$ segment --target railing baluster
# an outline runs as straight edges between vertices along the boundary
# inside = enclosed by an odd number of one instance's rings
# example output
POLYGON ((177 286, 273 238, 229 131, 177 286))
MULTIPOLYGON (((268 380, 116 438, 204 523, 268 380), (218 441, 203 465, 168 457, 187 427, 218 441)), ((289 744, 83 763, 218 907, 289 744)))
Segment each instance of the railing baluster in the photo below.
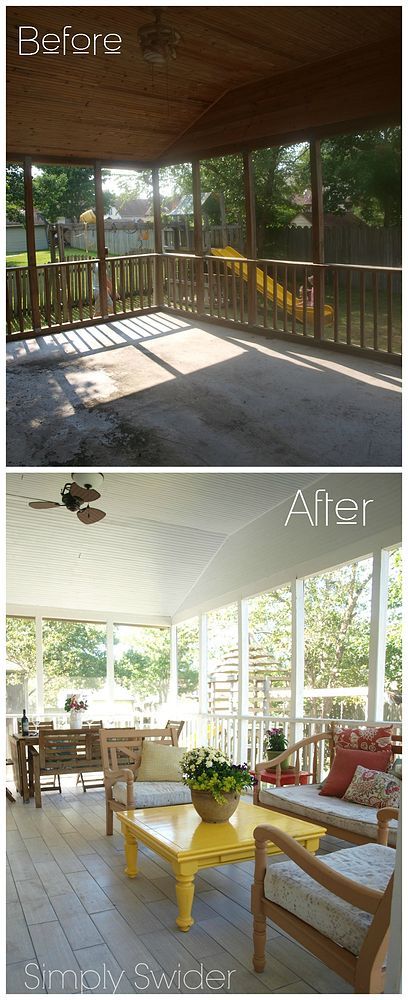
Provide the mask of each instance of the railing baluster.
POLYGON ((51 316, 50 287, 49 286, 49 275, 48 270, 44 267, 44 308, 46 321, 48 326, 51 327, 52 323, 51 316))
POLYGON ((6 317, 7 335, 11 336, 13 332, 12 323, 12 306, 10 292, 10 283, 8 275, 6 271, 6 317))
POLYGON ((77 266, 78 268, 78 298, 79 316, 81 322, 83 319, 83 289, 82 284, 83 266, 80 261, 77 266))
POLYGON ((148 300, 148 305, 149 309, 152 305, 153 299, 153 258, 149 257, 146 260, 147 278, 148 300))
POLYGON ((348 269, 346 275, 346 341, 349 346, 352 341, 352 273, 351 269, 348 269))
POLYGON ((284 332, 287 332, 287 267, 285 264, 284 268, 283 281, 283 328, 284 332))
POLYGON ((378 350, 378 272, 373 270, 372 275, 372 287, 373 309, 373 346, 374 350, 378 350))
POLYGON ((308 270, 306 266, 303 269, 302 304, 302 311, 303 333, 304 336, 307 336, 307 298, 308 276, 308 270))
POLYGON ((208 259, 209 291, 209 306, 210 316, 213 316, 214 312, 214 305, 213 282, 213 260, 210 256, 208 259))
POLYGON ((24 317, 22 307, 21 281, 21 274, 20 269, 17 269, 15 273, 16 275, 16 286, 17 306, 17 310, 19 325, 20 332, 24 332, 24 317))
POLYGON ((333 277, 333 304, 334 320, 333 324, 334 332, 334 340, 337 344, 339 337, 339 277, 338 272, 336 268, 332 271, 333 277))
POLYGON ((233 318, 234 322, 237 322, 237 305, 236 282, 236 265, 233 261, 231 269, 231 280, 232 302, 233 318))
POLYGON ((387 272, 387 349, 389 353, 392 353, 393 337, 393 302, 392 298, 393 284, 393 279, 392 272, 387 272))
POLYGON ((122 308, 124 313, 126 313, 126 291, 125 284, 124 263, 123 258, 121 258, 119 262, 120 287, 120 296, 122 303, 122 308))
POLYGON ((360 270, 360 346, 363 347, 365 346, 365 306, 366 302, 365 285, 365 270, 360 270))
POLYGON ((224 305, 224 315, 226 320, 230 319, 229 318, 229 291, 228 287, 229 275, 229 271, 228 266, 226 260, 223 263, 223 283, 224 305))
POLYGON ((277 276, 277 265, 275 262, 273 265, 273 284, 274 288, 273 305, 273 329, 278 331, 278 316, 277 293, 277 283, 278 285, 277 276))
POLYGON ((218 257, 216 259, 216 273, 217 295, 217 314, 218 318, 221 318, 221 286, 220 265, 220 261, 218 257))
POLYGON ((295 334, 297 333, 297 327, 296 323, 297 319, 296 312, 297 288, 296 283, 296 265, 294 265, 292 269, 292 333, 295 334))
POLYGON ((73 306, 72 302, 71 281, 70 270, 69 266, 63 268, 64 270, 66 279, 67 297, 67 303, 69 323, 73 321, 73 306))
POLYGON ((93 316, 93 306, 92 283, 92 265, 90 261, 86 259, 86 274, 87 292, 88 308, 89 316, 92 320, 93 316))
POLYGON ((244 293, 243 270, 243 262, 239 261, 239 285, 240 307, 240 320, 243 325, 245 319, 244 308, 244 293))
POLYGON ((263 325, 265 329, 268 324, 268 312, 267 308, 268 304, 267 291, 267 282, 268 278, 267 269, 267 265, 263 264, 263 317, 263 325))

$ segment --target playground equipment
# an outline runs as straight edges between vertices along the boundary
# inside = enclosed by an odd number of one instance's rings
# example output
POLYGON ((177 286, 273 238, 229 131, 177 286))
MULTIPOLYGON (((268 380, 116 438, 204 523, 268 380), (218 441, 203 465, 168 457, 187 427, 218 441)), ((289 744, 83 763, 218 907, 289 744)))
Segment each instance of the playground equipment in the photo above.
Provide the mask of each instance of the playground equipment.
MULTIPOLYGON (((266 280, 266 294, 269 301, 276 301, 279 308, 285 309, 285 292, 283 286, 268 276, 266 280)), ((301 298, 294 298, 291 292, 286 290, 286 310, 289 315, 295 311, 297 321, 303 324, 304 316, 304 304, 301 298)), ((232 247, 226 246, 222 248, 211 248, 211 255, 227 258, 237 258, 241 260, 246 259, 232 247)), ((246 262, 241 265, 238 260, 226 260, 227 266, 239 276, 241 272, 243 280, 248 282, 248 267, 246 262)), ((256 284, 258 292, 264 295, 264 274, 261 268, 256 267, 256 284)), ((324 319, 325 325, 332 324, 334 315, 332 306, 324 304, 324 319)), ((314 317, 314 306, 306 306, 306 321, 312 324, 314 317)))

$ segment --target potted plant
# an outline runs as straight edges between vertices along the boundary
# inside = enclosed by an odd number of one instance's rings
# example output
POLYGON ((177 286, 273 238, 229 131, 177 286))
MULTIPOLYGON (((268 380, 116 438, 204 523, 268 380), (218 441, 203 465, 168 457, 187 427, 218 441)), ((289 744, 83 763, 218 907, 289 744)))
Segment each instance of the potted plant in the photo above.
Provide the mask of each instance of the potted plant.
POLYGON ((238 805, 241 792, 245 789, 253 786, 254 780, 251 775, 247 764, 235 765, 230 760, 223 752, 207 747, 202 747, 185 753, 181 759, 182 780, 191 790, 192 803, 204 822, 213 823, 219 823, 227 821, 235 811, 238 805))
POLYGON ((65 711, 70 713, 70 729, 82 729, 82 714, 87 710, 88 706, 86 699, 74 694, 67 696, 64 707, 65 711))
MULTIPOLYGON (((268 760, 273 760, 278 757, 284 752, 288 745, 288 741, 284 734, 284 731, 282 727, 267 729, 264 740, 264 750, 267 756, 268 760)), ((289 767, 288 757, 280 763, 281 770, 285 770, 289 767)))

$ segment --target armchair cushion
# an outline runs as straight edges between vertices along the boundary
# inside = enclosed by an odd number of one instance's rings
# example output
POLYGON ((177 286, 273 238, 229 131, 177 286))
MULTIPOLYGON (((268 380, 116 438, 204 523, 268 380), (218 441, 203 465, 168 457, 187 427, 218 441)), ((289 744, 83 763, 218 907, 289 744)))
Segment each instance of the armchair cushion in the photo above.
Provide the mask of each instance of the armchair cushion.
MULTIPOLYGON (((266 898, 287 910, 320 932, 340 946, 358 956, 373 916, 355 907, 344 901, 315 881, 292 861, 269 864, 264 881, 264 891, 266 898)), ((395 858, 395 850, 376 844, 366 844, 341 850, 318 859, 330 868, 361 884, 365 884, 374 889, 384 891, 394 870, 395 858)))
MULTIPOLYGON (((144 808, 183 804, 191 802, 191 796, 190 789, 180 782, 170 781, 166 782, 162 781, 151 781, 145 782, 138 780, 133 783, 134 808, 144 808)), ((127 808, 127 782, 118 780, 112 787, 112 794, 115 801, 122 804, 127 808)))

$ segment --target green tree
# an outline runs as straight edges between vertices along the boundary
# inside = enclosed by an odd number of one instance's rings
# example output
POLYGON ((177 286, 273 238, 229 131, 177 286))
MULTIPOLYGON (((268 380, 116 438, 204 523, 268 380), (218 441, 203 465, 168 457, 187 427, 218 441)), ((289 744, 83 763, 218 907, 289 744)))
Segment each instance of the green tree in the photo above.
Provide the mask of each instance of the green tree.
MULTIPOLYGON (((92 167, 43 166, 33 180, 33 190, 35 207, 49 223, 56 224, 58 217, 65 217, 73 221, 78 221, 81 213, 95 205, 95 188, 92 167)), ((103 193, 105 209, 110 206, 113 197, 109 190, 104 189, 103 193)))
POLYGON ((8 221, 24 223, 24 172, 22 167, 16 164, 9 164, 6 169, 6 216, 8 221))

